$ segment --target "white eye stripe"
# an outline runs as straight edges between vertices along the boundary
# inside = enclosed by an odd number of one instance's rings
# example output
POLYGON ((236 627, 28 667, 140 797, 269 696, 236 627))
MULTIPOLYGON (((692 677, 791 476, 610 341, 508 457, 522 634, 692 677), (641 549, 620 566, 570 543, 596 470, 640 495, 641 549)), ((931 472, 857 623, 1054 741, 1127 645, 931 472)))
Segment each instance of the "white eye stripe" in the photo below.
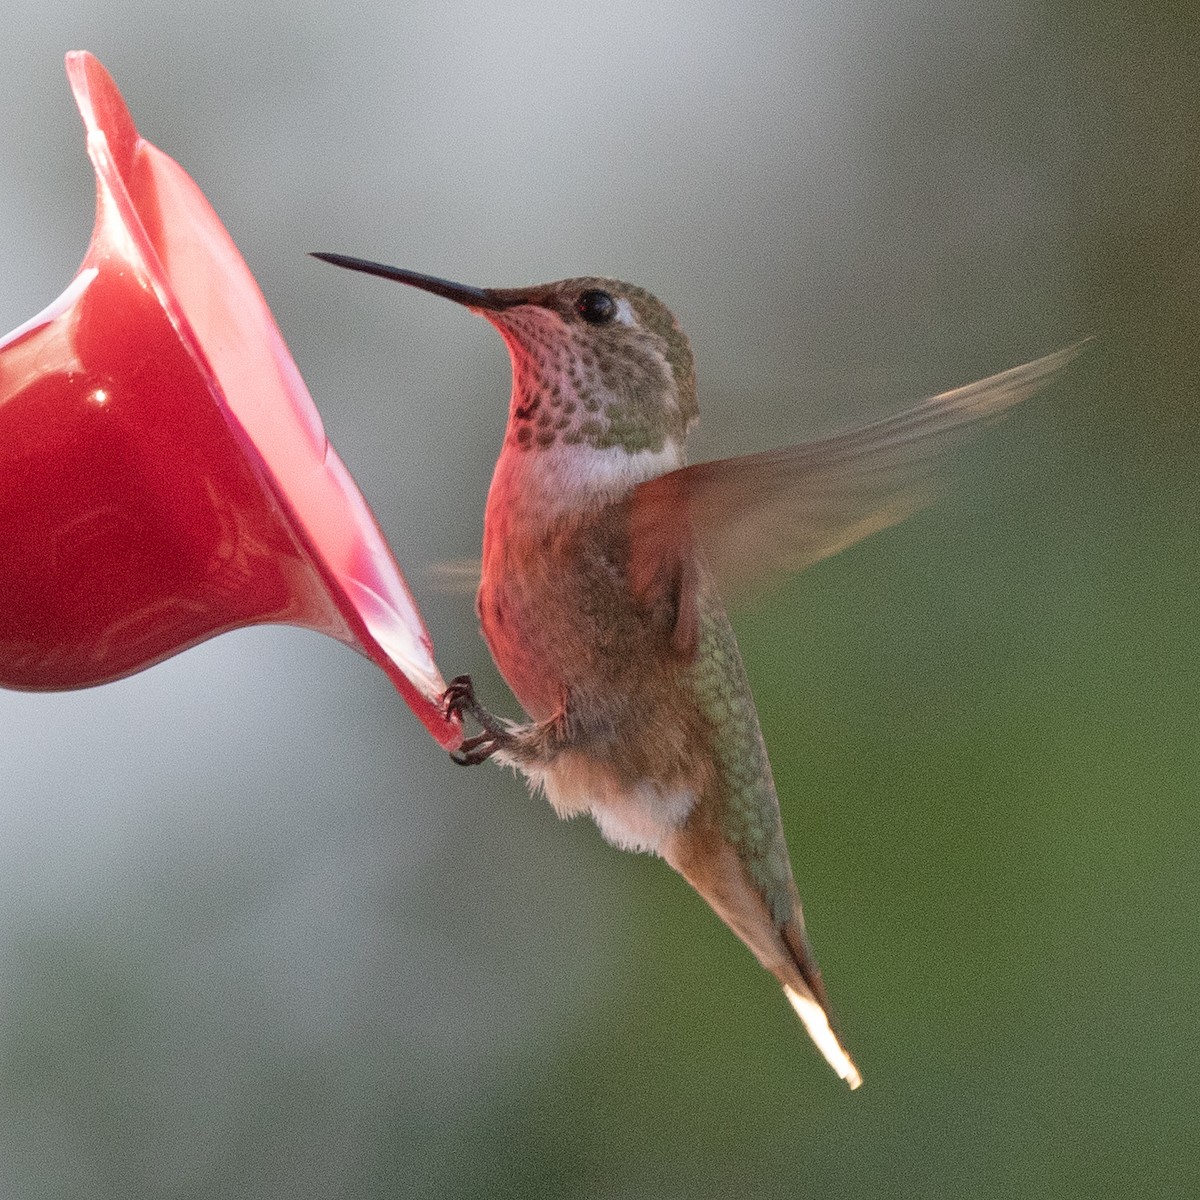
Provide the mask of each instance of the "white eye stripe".
POLYGON ((626 297, 617 298, 616 305, 616 313, 615 320, 627 326, 637 326, 637 320, 629 301, 626 297))

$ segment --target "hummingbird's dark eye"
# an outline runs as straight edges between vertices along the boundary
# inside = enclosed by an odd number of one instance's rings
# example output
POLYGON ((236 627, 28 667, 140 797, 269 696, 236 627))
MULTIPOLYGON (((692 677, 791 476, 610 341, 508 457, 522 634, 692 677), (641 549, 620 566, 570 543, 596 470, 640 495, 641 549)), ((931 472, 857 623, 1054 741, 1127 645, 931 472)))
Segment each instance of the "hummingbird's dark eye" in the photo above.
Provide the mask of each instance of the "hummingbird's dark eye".
POLYGON ((583 293, 576 302, 576 309, 582 318, 588 323, 595 325, 607 324, 614 319, 617 313, 617 305, 612 295, 604 290, 594 289, 583 293))

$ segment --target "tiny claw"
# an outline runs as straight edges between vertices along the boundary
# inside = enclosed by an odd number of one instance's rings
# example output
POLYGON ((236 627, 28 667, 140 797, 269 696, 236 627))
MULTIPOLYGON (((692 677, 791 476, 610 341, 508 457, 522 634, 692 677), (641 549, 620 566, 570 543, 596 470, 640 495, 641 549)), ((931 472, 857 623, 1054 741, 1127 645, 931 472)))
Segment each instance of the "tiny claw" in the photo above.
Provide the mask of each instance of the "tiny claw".
POLYGON ((464 740, 457 749, 449 752, 452 761, 461 766, 473 766, 488 760, 500 747, 500 742, 495 736, 489 733, 484 733, 464 740))
POLYGON ((469 711, 478 706, 474 696, 473 682, 469 674, 463 674, 452 679, 443 694, 440 701, 443 712, 447 718, 461 717, 464 711, 469 711))

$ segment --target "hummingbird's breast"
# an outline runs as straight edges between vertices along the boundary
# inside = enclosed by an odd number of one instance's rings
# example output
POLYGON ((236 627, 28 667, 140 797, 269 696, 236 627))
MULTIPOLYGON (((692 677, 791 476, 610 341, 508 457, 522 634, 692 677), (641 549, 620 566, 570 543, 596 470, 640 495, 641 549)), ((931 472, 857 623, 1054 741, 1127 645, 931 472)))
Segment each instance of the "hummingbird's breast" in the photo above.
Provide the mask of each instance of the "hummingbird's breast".
POLYGON ((490 515, 484 545, 484 564, 477 604, 484 636, 502 674, 531 718, 544 721, 563 710, 569 696, 574 707, 599 701, 611 706, 613 694, 629 687, 630 656, 657 658, 661 649, 641 613, 637 612, 624 577, 627 556, 620 530, 613 527, 606 513, 561 517, 534 525, 490 515))
POLYGON ((560 479, 551 484, 544 470, 532 483, 528 463, 499 463, 486 512, 483 565, 477 603, 483 633, 497 666, 528 715, 538 721, 562 719, 572 744, 631 779, 691 774, 696 754, 683 747, 704 744, 700 718, 681 684, 689 668, 670 645, 675 613, 668 605, 646 605, 635 598, 629 584, 628 486, 582 498, 560 479))

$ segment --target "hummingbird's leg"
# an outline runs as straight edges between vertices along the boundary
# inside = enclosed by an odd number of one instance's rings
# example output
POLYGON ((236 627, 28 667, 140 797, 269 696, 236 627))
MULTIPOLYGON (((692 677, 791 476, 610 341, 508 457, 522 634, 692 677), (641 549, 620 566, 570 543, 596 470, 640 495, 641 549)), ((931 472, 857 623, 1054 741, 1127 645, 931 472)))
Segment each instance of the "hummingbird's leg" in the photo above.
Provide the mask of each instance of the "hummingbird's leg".
POLYGON ((468 714, 484 729, 483 733, 465 740, 449 755, 456 764, 467 766, 481 763, 500 751, 506 764, 523 767, 548 764, 564 747, 561 721, 557 718, 542 722, 519 725, 498 718, 482 706, 475 697, 472 681, 468 675, 461 675, 452 680, 442 698, 442 707, 447 716, 468 714))
POLYGON ((450 752, 450 756, 455 763, 466 766, 481 763, 498 751, 510 748, 516 739, 505 723, 485 709, 475 697, 473 682, 469 675, 461 675, 452 679, 441 699, 443 710, 447 716, 469 714, 485 731, 481 734, 464 740, 458 749, 450 752))

